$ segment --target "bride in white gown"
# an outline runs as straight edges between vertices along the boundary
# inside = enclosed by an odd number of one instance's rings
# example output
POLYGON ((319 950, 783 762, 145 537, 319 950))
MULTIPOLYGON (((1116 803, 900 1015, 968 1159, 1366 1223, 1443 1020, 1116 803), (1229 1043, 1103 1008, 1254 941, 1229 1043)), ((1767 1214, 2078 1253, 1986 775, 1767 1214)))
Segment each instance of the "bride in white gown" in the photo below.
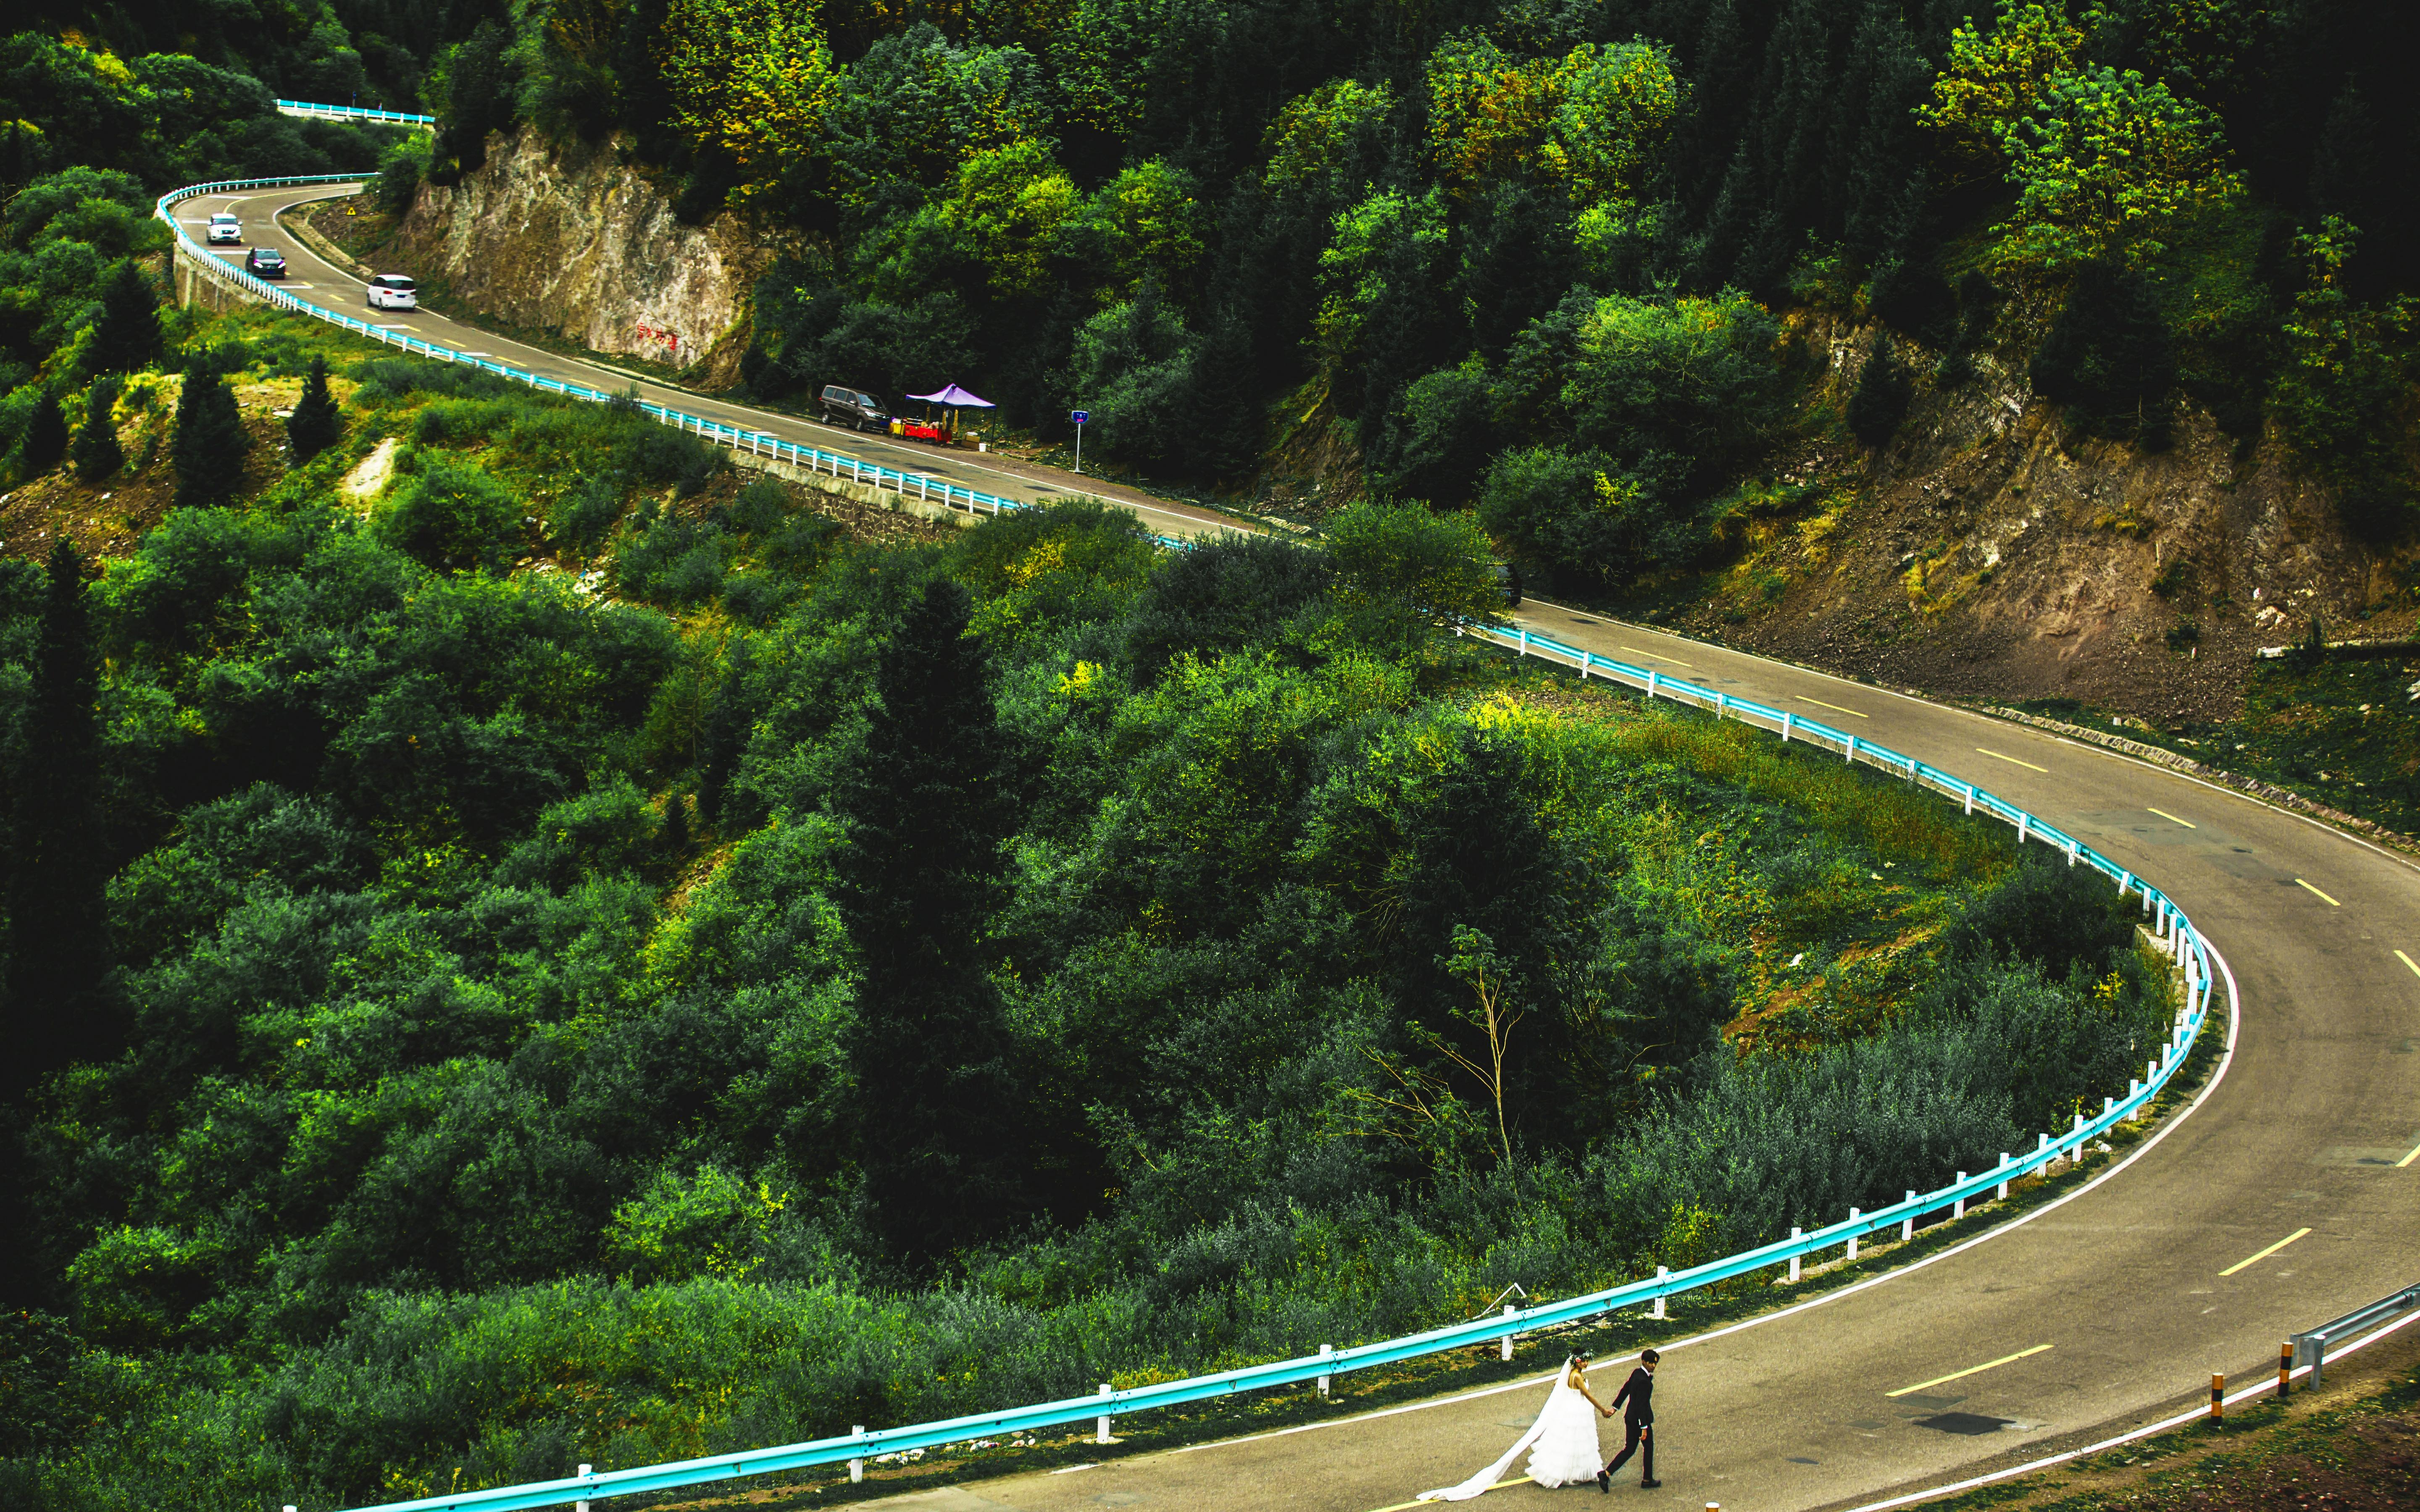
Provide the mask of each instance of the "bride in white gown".
POLYGON ((1529 1449, 1528 1475, 1536 1485, 1551 1488, 1594 1481, 1604 1463, 1597 1438, 1597 1422, 1608 1412, 1589 1391, 1585 1377, 1590 1355, 1583 1350, 1570 1356, 1531 1427, 1496 1461, 1457 1486, 1421 1492, 1421 1501, 1460 1501, 1475 1498, 1499 1481, 1523 1450, 1529 1449))

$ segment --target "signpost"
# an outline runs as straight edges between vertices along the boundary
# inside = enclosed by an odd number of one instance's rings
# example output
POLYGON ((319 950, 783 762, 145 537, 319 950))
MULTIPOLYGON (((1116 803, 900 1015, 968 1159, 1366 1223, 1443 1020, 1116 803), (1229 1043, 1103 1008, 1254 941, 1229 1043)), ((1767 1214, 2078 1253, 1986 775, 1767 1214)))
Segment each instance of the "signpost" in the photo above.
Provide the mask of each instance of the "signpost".
POLYGON ((1081 475, 1081 435, 1082 427, 1089 418, 1089 412, 1081 409, 1071 411, 1070 417, 1076 427, 1076 440, 1074 473, 1081 475))

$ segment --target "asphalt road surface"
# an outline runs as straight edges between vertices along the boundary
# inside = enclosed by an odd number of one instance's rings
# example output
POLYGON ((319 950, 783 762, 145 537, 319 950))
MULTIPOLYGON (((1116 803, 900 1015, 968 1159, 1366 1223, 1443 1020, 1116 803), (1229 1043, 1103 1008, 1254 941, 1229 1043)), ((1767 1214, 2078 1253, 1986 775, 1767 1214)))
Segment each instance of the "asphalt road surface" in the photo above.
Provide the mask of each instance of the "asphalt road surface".
MULTIPOLYGON (((2223 956, 2218 1011, 2239 1014, 2232 1052, 2195 1108, 2131 1161, 2064 1202, 1908 1270, 1699 1341, 1668 1345, 1657 1387, 1660 1491, 1618 1486, 1623 1503, 1745 1512, 1849 1506, 2065 1448, 2199 1400, 2213 1370, 2245 1379, 2273 1365, 2283 1337, 2420 1280, 2420 880, 2412 862, 2353 837, 2182 775, 1975 714, 1534 601, 1516 617, 1561 640, 1830 722, 1983 784, 2153 881, 2184 907, 2223 956)), ((1545 1396, 1540 1381, 1291 1431, 898 1498, 892 1504, 1038 1512, 1109 1505, 1378 1512, 1460 1479, 1509 1444, 1545 1396)), ((1131 505, 1165 532, 1231 528, 1211 516, 1030 465, 894 442, 642 383, 659 402, 1022 499, 1092 491, 1131 505)), ((304 298, 361 313, 363 285, 269 225, 274 209, 341 190, 212 196, 176 207, 194 225, 223 208, 245 217, 249 240, 281 245, 304 298)), ((597 383, 597 369, 422 313, 389 317, 399 330, 550 375, 597 383)), ((1550 1493, 1525 1483, 1490 1493, 1485 1504, 1508 1509, 1595 1493, 1592 1487, 1550 1493)), ((1597 1370, 1609 1388, 1630 1366, 1607 1360, 1597 1370)))

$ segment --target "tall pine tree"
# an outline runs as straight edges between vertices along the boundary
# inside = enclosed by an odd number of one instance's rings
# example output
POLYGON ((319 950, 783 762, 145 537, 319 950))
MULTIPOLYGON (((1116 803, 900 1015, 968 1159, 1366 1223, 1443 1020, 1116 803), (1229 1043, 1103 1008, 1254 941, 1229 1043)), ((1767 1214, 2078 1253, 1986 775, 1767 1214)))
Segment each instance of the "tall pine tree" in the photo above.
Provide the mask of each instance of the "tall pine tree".
POLYGON ((61 461, 68 448, 69 437, 64 412, 55 396, 46 390, 39 395, 22 440, 19 456, 21 475, 29 478, 48 472, 61 461))
POLYGON ((861 1156, 876 1227, 894 1253, 913 1264, 995 1234, 1020 1211, 1020 1098, 1002 1007, 982 951, 1000 887, 1000 847, 1011 828, 1009 749, 990 698, 983 643, 967 636, 972 602, 964 587, 947 579, 931 582, 908 609, 876 666, 877 700, 864 751, 837 806, 851 825, 835 896, 863 966, 857 1018, 846 1048, 861 1096, 861 1156))
POLYGON ((1878 448, 1888 442, 1903 421, 1912 398, 1913 387, 1907 372, 1896 359, 1887 337, 1878 336, 1860 375, 1846 409, 1846 418, 1851 431, 1865 444, 1878 448))
POLYGON ((88 371, 96 373, 133 373, 161 359, 163 348, 157 294, 151 284, 132 261, 120 261, 112 270, 102 291, 100 314, 84 361, 88 371))
POLYGON ((104 376, 94 380, 87 394, 84 423, 78 433, 72 450, 77 472, 85 482, 99 482, 118 472, 126 459, 116 429, 115 408, 123 385, 116 376, 104 376))
POLYGON ((290 449, 290 461, 298 466, 337 442, 342 437, 341 415, 329 389, 327 366, 324 358, 314 356, 298 404, 287 419, 287 427, 290 449))
POLYGON ((172 460, 178 486, 176 501, 179 507, 220 502, 240 493, 243 479, 243 464, 250 444, 233 392, 206 362, 194 361, 184 373, 171 448, 172 460))
POLYGON ((107 1053, 116 1038, 103 986, 110 965, 104 892, 108 871, 99 794, 98 653, 86 604, 82 558, 63 540, 53 552, 24 724, 22 763, 15 776, 11 865, 8 875, 9 953, 5 1041, 10 1047, 4 1074, 20 1088, 70 1061, 107 1053))

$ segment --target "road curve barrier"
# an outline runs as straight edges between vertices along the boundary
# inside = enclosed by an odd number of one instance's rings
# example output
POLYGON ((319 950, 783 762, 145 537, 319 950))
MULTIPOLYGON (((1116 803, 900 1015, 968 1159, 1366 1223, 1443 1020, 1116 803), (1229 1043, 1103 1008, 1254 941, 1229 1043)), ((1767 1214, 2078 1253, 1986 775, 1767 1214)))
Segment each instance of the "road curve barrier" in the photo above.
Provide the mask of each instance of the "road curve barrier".
POLYGON ((432 129, 438 124, 435 116, 427 115, 388 111, 383 109, 298 101, 280 99, 274 100, 274 107, 281 114, 303 118, 346 120, 380 124, 396 124, 432 129))
MULTIPOLYGON (((2159 1054, 2122 1096, 2109 1095, 2097 1118, 2077 1114, 2071 1129, 2041 1133, 2035 1149, 1926 1193, 1716 1260, 1557 1302, 1544 1302, 1414 1335, 1171 1381, 885 1429, 867 1429, 781 1446, 361 1507, 354 1512, 501 1512, 702 1486, 1031 1431, 1305 1382, 1590 1319, 1629 1306, 1661 1317, 1668 1297, 1842 1249, 1852 1257, 1864 1236, 2004 1194, 2009 1183, 2069 1158, 2149 1107, 2184 1063, 2210 1018, 2215 984, 2209 944, 2180 908, 2151 885, 2058 828, 1947 771, 1821 722, 1567 645, 1529 629, 1469 624, 1457 633, 1620 684, 1752 725, 1875 768, 2012 825, 2021 844, 2039 843, 2111 879, 2124 896, 2140 898, 2151 936, 2183 976, 2183 1004, 2159 1054)), ((155 212, 176 232, 178 252, 204 273, 255 300, 322 320, 416 356, 473 367, 548 393, 607 403, 620 396, 454 351, 320 307, 218 260, 182 230, 171 211, 183 199, 228 191, 355 181, 360 174, 225 181, 190 186, 161 196, 155 212)), ((647 417, 733 449, 991 516, 1032 505, 643 402, 647 417)))

